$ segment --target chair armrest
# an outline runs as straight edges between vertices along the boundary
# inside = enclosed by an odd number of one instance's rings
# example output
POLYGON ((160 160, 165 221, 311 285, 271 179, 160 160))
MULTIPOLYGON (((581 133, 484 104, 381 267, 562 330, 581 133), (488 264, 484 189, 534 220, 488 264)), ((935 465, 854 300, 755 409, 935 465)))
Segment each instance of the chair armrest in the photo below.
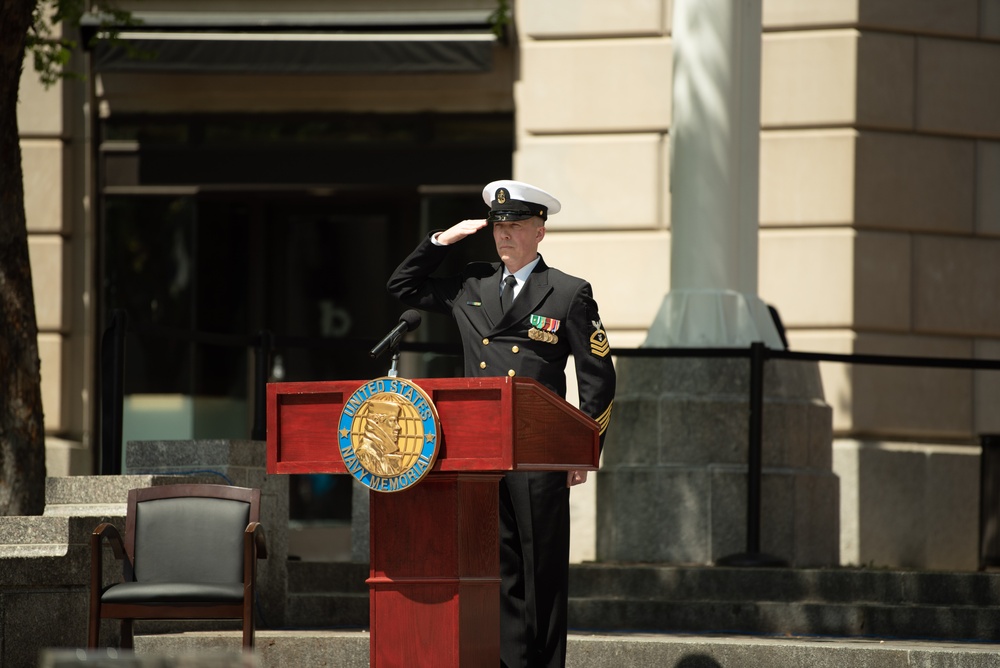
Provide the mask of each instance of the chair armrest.
POLYGON ((102 523, 92 532, 90 540, 91 546, 91 595, 99 597, 103 586, 103 560, 102 539, 107 538, 113 550, 115 558, 119 560, 127 559, 123 542, 119 530, 111 523, 102 523))
POLYGON ((101 538, 107 538, 113 550, 115 558, 121 560, 125 557, 124 544, 119 531, 116 526, 110 523, 102 523, 96 527, 91 536, 92 557, 100 558, 101 538), (96 554, 92 551, 95 549, 99 551, 96 554))
POLYGON ((254 556, 258 559, 267 559, 267 554, 266 537, 263 525, 258 522, 251 522, 247 527, 245 531, 245 540, 250 541, 253 547, 254 556))

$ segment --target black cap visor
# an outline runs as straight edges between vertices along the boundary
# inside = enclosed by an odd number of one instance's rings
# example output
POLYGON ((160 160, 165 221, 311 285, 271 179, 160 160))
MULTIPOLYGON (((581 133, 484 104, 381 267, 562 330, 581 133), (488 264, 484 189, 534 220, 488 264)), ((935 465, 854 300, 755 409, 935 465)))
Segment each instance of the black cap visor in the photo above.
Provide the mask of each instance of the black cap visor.
POLYGON ((539 214, 536 214, 531 212, 517 211, 491 211, 487 219, 490 223, 519 221, 529 219, 539 214))
POLYGON ((547 217, 547 208, 540 205, 511 199, 507 199, 502 205, 494 200, 487 220, 492 223, 499 222, 518 221, 528 219, 536 216, 540 217, 544 221, 547 217))

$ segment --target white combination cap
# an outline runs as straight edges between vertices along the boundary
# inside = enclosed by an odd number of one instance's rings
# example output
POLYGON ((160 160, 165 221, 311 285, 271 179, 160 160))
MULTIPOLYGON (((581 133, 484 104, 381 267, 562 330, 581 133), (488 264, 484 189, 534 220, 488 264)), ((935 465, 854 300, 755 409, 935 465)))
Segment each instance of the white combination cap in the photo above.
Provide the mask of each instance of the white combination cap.
POLYGON ((512 180, 500 180, 489 183, 483 190, 483 200, 490 207, 489 222, 516 221, 538 216, 546 220, 549 214, 558 213, 561 208, 560 202, 546 191, 526 183, 512 180))

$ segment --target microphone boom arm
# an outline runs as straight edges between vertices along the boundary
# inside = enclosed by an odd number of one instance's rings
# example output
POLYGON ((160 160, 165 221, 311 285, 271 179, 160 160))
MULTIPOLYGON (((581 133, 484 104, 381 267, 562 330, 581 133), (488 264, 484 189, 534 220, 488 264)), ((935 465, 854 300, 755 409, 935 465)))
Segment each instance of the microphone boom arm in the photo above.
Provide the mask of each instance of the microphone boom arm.
POLYGON ((372 359, 377 358, 387 350, 392 350, 394 355, 393 364, 394 370, 398 356, 398 347, 403 337, 406 333, 415 329, 421 323, 421 317, 419 312, 411 309, 403 313, 397 325, 380 341, 371 350, 369 354, 372 359))

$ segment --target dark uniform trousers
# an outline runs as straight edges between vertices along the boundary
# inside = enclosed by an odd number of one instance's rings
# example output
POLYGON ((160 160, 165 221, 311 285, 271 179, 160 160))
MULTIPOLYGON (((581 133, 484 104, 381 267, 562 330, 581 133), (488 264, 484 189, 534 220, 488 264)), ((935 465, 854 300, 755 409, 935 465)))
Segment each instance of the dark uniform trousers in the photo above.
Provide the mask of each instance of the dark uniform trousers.
MULTIPOLYGON (((449 246, 435 246, 428 237, 399 265, 388 282, 388 291, 410 307, 452 314, 459 328, 463 344, 466 377, 525 376, 535 379, 563 398, 566 392, 565 366, 571 353, 575 361, 580 409, 601 424, 601 442, 610 417, 615 388, 615 373, 606 336, 589 283, 552 268, 540 260, 506 314, 500 308, 501 263, 470 263, 458 276, 432 276, 449 251, 449 246)), ((501 640, 501 664, 507 668, 564 667, 566 647, 569 544, 569 492, 566 472, 508 473, 500 483, 501 640)))

